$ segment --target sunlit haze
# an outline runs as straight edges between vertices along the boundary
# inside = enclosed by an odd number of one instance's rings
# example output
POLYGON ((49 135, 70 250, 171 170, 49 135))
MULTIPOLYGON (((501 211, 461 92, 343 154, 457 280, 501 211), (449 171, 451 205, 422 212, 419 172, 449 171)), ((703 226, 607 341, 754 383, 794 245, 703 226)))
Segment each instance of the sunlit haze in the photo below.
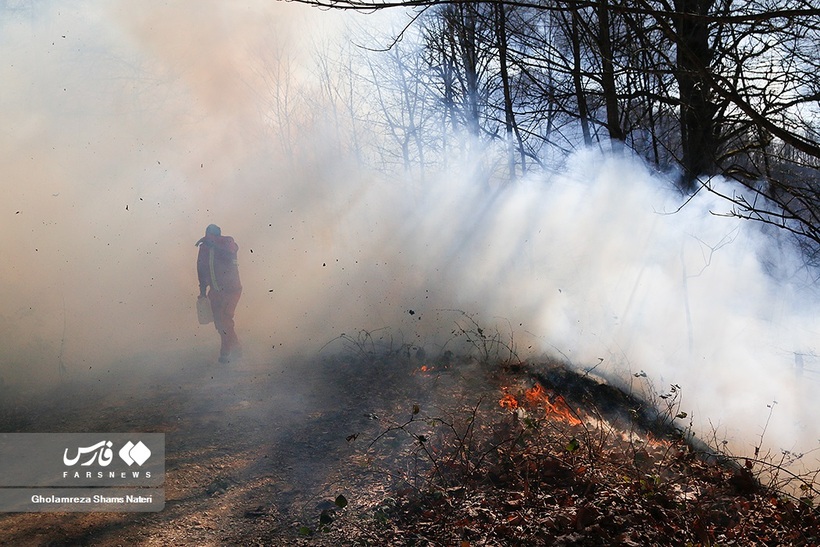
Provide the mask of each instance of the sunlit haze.
MULTIPOLYGON (((461 311, 486 328, 511 336, 521 357, 548 355, 635 389, 681 387, 682 405, 700 431, 754 446, 774 407, 766 439, 781 449, 811 450, 820 438, 816 417, 820 404, 814 394, 820 375, 817 273, 804 266, 785 239, 779 243, 759 225, 722 216, 729 206, 704 193, 686 204, 666 174, 652 172, 630 157, 607 157, 599 151, 579 151, 550 170, 507 185, 492 180, 491 155, 470 146, 452 165, 423 177, 377 171, 356 155, 341 108, 327 88, 351 47, 347 26, 383 25, 387 17, 326 12, 274 1, 117 3, 87 2, 5 2, 0 17, 0 169, 3 266, 0 270, 0 375, 4 388, 31 390, 60 382, 60 364, 74 380, 91 381, 100 374, 149 375, 152 367, 131 367, 128 363, 152 361, 167 370, 181 353, 215 353, 218 340, 211 327, 196 324, 196 242, 212 222, 237 241, 244 292, 235 318, 249 358, 261 363, 314 354, 343 333, 384 331, 433 355, 445 348, 461 311)), ((379 141, 372 132, 357 138, 379 141)))

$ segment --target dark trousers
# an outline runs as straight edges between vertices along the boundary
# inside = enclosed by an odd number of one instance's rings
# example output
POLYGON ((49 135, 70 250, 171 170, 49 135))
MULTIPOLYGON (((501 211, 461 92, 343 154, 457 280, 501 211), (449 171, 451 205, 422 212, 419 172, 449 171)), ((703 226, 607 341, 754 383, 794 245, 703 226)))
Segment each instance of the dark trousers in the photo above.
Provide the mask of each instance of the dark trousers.
POLYGON ((234 313, 241 295, 241 289, 237 291, 216 291, 211 289, 208 294, 210 301, 214 320, 214 324, 221 337, 221 343, 220 358, 229 358, 231 355, 236 356, 240 349, 238 337, 235 331, 234 313))

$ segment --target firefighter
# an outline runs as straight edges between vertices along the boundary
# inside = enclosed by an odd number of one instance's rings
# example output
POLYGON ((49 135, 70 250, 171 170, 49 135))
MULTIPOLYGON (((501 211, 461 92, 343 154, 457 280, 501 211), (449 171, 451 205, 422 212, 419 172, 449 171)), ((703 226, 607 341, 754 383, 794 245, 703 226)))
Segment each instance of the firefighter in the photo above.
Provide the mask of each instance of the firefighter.
POLYGON ((242 290, 239 275, 237 257, 238 245, 231 236, 222 236, 220 227, 211 223, 206 229, 205 236, 196 243, 199 248, 197 267, 200 291, 199 298, 209 298, 214 324, 221 337, 220 363, 228 363, 241 357, 241 349, 235 330, 234 315, 242 290))

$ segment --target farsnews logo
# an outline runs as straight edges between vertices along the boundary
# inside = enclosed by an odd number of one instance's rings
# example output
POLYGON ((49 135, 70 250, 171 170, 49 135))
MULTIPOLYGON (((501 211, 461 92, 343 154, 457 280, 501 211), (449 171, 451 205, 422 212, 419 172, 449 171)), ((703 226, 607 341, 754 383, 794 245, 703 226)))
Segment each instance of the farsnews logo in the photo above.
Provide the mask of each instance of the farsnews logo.
POLYGON ((120 457, 129 467, 135 463, 139 466, 141 466, 148 460, 151 455, 150 449, 141 441, 140 441, 135 445, 129 440, 122 448, 119 452, 120 457))
POLYGON ((91 457, 79 465, 86 466, 91 466, 96 459, 99 464, 104 467, 108 466, 111 462, 113 458, 113 454, 111 447, 113 442, 104 440, 89 447, 81 447, 77 449, 77 454, 75 458, 69 458, 69 449, 65 448, 63 460, 64 464, 68 466, 73 466, 78 463, 82 456, 91 454, 91 457))
MULTIPOLYGON (((63 463, 70 467, 75 465, 86 456, 90 456, 79 464, 82 466, 91 466, 96 462, 103 467, 110 465, 113 459, 112 441, 104 440, 90 446, 76 448, 76 452, 71 452, 77 456, 69 457, 69 448, 64 449, 63 463)), ((129 440, 119 451, 119 456, 129 467, 136 463, 138 466, 142 466, 151 456, 151 451, 141 440, 136 444, 129 440)))

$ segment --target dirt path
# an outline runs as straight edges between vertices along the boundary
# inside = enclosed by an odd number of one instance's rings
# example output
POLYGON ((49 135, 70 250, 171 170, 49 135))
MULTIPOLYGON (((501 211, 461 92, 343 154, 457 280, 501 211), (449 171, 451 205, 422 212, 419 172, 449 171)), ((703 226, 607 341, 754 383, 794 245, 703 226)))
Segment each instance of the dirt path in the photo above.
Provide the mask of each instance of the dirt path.
POLYGON ((356 463, 358 448, 354 437, 377 434, 380 425, 372 416, 395 404, 414 387, 408 384, 407 370, 382 370, 379 364, 358 365, 349 360, 316 358, 314 362, 269 364, 253 359, 227 367, 188 357, 187 361, 177 358, 163 368, 72 384, 38 397, 4 397, 0 425, 3 432, 113 432, 136 431, 166 433, 166 508, 159 513, 25 513, 0 515, 0 545, 291 545, 300 542, 299 527, 314 524, 322 510, 340 494, 355 500, 356 491, 368 477, 367 469, 356 463))

